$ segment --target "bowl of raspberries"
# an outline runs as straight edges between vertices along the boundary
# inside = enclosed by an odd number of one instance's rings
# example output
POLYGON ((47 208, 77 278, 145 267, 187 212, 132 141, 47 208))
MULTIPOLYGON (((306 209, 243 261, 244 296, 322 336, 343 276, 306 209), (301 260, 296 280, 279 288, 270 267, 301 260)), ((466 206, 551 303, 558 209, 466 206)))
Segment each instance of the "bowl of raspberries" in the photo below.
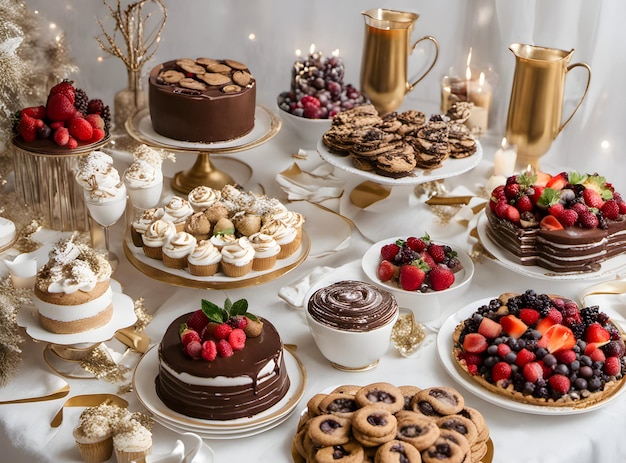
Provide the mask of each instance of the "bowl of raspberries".
POLYGON ((372 245, 364 254, 362 260, 362 269, 371 282, 391 292, 395 296, 399 306, 412 311, 417 322, 425 322, 434 320, 453 311, 461 297, 469 287, 474 271, 473 262, 467 253, 447 243, 434 240, 426 233, 422 236, 403 236, 387 238, 372 245))

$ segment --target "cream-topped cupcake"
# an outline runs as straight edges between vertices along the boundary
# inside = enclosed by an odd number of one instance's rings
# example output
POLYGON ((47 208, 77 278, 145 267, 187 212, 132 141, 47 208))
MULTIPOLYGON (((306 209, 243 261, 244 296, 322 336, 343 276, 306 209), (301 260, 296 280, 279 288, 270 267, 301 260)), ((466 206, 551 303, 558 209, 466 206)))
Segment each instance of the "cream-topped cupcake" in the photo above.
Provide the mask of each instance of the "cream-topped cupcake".
POLYGON ((254 255, 252 270, 261 271, 271 269, 275 264, 281 249, 280 245, 276 241, 272 236, 259 232, 253 234, 248 238, 255 251, 255 257, 254 255))
POLYGON ((132 419, 124 422, 120 427, 120 431, 113 436, 113 445, 118 463, 130 463, 134 461, 143 461, 147 455, 151 454, 152 448, 152 433, 145 427, 136 420, 132 419))
POLYGON ((209 240, 202 240, 197 243, 193 251, 187 258, 189 271, 192 275, 203 276, 211 276, 217 273, 222 257, 221 253, 209 240))
POLYGON ((123 418, 127 411, 117 406, 104 403, 97 406, 87 408, 81 413, 78 424, 74 430, 73 435, 81 456, 86 463, 100 463, 109 460, 113 452, 113 438, 114 426, 116 422, 123 418))
POLYGON ((302 238, 302 234, 303 226, 305 222, 305 216, 295 211, 288 210, 285 216, 282 220, 289 226, 295 228, 297 233, 296 240, 300 243, 302 238))
POLYGON ((176 234, 176 228, 173 222, 161 219, 158 219, 150 225, 143 235, 143 250, 146 256, 150 258, 159 259, 163 259, 162 248, 168 242, 170 238, 176 234))
POLYGON ((261 229, 261 233, 262 233, 272 236, 280 246, 281 250, 278 256, 278 259, 283 259, 292 255, 298 248, 300 244, 297 239, 297 232, 295 228, 288 225, 283 221, 275 219, 265 223, 261 229))
POLYGON ((240 277, 245 275, 252 270, 252 265, 255 253, 255 251, 247 237, 240 237, 235 242, 225 246, 221 249, 222 259, 222 270, 227 276, 234 277, 240 277))
POLYGON ((199 212, 203 211, 211 206, 221 199, 221 195, 219 190, 215 190, 207 186, 200 185, 190 191, 187 198, 194 211, 199 212))
POLYGON ((142 236, 150 225, 155 221, 162 218, 164 215, 164 209, 160 207, 158 208, 151 208, 145 210, 134 219, 131 225, 131 236, 134 246, 140 247, 143 245, 142 236))
POLYGON ((162 248, 163 262, 166 267, 180 269, 187 267, 187 257, 195 248, 197 241, 192 235, 183 231, 175 234, 170 239, 162 248))
POLYGON ((237 237, 233 234, 215 234, 208 240, 220 251, 224 246, 235 243, 237 241, 237 237))
POLYGON ((184 231, 194 236, 198 241, 202 240, 206 240, 210 238, 212 228, 211 224, 209 220, 203 212, 196 212, 187 218, 185 224, 184 231))
POLYGON ((177 229, 177 231, 183 231, 186 219, 195 212, 187 200, 177 196, 173 196, 164 207, 165 213, 165 218, 173 222, 177 229))

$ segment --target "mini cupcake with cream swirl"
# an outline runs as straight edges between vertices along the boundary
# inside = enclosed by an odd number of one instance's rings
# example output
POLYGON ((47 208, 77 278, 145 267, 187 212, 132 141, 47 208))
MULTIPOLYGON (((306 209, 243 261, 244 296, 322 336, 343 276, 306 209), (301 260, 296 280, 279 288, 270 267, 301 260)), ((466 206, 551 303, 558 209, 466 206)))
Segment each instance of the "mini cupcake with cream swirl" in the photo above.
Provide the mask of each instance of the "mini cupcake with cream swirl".
POLYGON ((183 231, 187 218, 193 214, 194 210, 185 198, 173 196, 164 207, 165 213, 164 219, 173 222, 176 227, 177 231, 183 231))
POLYGON ((294 254, 300 245, 300 242, 297 231, 294 227, 287 225, 283 220, 277 219, 273 219, 263 224, 261 228, 260 232, 273 237, 280 246, 281 250, 278 256, 278 259, 284 259, 294 254))
POLYGON ((211 188, 207 186, 201 185, 191 190, 188 194, 188 201, 192 207, 196 212, 202 212, 220 200, 221 196, 220 191, 211 188))
POLYGON ((150 225, 143 235, 143 250, 145 255, 150 258, 162 260, 163 258, 163 254, 162 249, 172 236, 176 235, 176 228, 173 222, 160 219, 158 219, 150 225))
POLYGON ((197 241, 192 235, 183 231, 182 232, 178 232, 169 239, 162 248, 163 262, 166 267, 180 269, 187 267, 187 256, 194 250, 197 241))
POLYGON ((249 240, 255 251, 252 268, 253 270, 258 271, 268 270, 275 266, 281 247, 272 236, 259 232, 249 235, 249 240))
POLYGON ((244 276, 252 270, 253 260, 255 255, 255 251, 247 237, 240 237, 235 242, 225 246, 221 249, 222 259, 222 270, 228 277, 239 277, 244 276))
POLYGON ((189 271, 192 275, 201 276, 211 276, 217 273, 219 265, 222 260, 222 254, 209 240, 203 240, 197 242, 196 246, 187 258, 189 271))

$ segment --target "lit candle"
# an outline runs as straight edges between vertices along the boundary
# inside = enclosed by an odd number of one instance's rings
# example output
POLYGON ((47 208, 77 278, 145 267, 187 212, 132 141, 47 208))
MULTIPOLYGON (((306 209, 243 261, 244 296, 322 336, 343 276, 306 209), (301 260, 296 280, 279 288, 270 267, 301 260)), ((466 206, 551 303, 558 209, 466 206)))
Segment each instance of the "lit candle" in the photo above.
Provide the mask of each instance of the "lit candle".
POLYGON ((494 175, 508 177, 514 174, 517 157, 516 150, 512 147, 508 145, 506 138, 502 138, 501 148, 496 151, 494 155, 494 175))

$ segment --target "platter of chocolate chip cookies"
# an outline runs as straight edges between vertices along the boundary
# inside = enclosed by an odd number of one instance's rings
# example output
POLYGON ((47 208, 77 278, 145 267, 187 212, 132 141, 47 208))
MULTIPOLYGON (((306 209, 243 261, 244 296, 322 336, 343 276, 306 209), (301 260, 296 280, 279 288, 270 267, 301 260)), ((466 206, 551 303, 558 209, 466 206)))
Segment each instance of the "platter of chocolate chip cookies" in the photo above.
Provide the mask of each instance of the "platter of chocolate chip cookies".
POLYGON ((367 104, 334 115, 331 127, 318 143, 317 150, 321 157, 330 164, 343 170, 382 184, 395 185, 412 185, 456 176, 468 171, 477 166, 482 157, 482 146, 472 135, 461 119, 453 119, 448 115, 433 115, 427 119, 425 113, 417 110, 412 110, 380 116, 373 105, 367 104))

